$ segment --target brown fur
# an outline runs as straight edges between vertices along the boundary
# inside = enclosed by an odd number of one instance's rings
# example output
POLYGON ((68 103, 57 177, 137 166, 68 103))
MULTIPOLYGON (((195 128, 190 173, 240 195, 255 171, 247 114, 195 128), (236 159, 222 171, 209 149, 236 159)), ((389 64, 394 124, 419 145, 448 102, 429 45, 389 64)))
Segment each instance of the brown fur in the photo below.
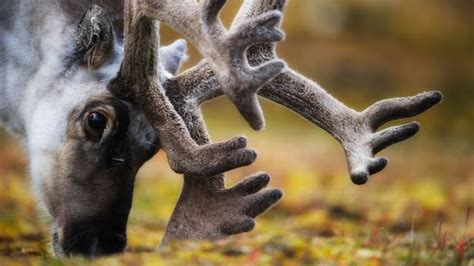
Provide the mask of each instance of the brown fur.
POLYGON ((100 98, 96 98, 88 103, 81 109, 73 111, 70 115, 66 141, 57 157, 55 173, 45 184, 45 190, 48 195, 46 204, 50 213, 56 218, 55 229, 57 241, 56 245, 61 245, 63 250, 57 249, 59 254, 80 253, 84 252, 81 247, 73 244, 76 238, 81 237, 72 233, 78 231, 81 236, 84 232, 90 232, 85 237, 96 238, 101 243, 96 250, 91 249, 89 255, 107 254, 120 251, 124 248, 126 236, 126 225, 132 202, 135 175, 139 168, 147 158, 142 159, 134 154, 143 154, 144 150, 132 150, 137 147, 126 138, 130 125, 129 108, 127 104, 113 97, 108 96, 100 98), (107 127, 101 136, 95 136, 96 132, 87 126, 87 117, 90 112, 100 112, 108 118, 107 127), (112 159, 120 154, 128 154, 123 164, 116 162, 112 159), (109 234, 117 237, 104 237, 103 234, 109 234))

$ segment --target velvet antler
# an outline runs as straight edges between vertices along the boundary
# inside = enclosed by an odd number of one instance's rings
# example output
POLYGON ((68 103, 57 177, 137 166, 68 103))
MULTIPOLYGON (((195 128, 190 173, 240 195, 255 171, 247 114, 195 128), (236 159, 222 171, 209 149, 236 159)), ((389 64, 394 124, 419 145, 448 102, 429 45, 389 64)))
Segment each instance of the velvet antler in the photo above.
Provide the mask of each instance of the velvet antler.
MULTIPOLYGON (((129 0, 126 5, 125 30, 125 49, 123 62, 118 77, 109 84, 110 89, 117 94, 135 101, 142 110, 156 132, 160 142, 167 154, 170 165, 177 172, 186 174, 183 191, 170 221, 163 243, 173 239, 218 239, 226 236, 251 230, 254 225, 253 218, 262 213, 280 199, 283 193, 277 189, 262 190, 269 182, 269 176, 263 173, 251 176, 229 189, 225 188, 221 172, 251 163, 255 158, 256 152, 244 149, 247 142, 243 137, 221 143, 211 144, 201 117, 199 106, 189 106, 186 96, 168 93, 169 83, 161 84, 164 69, 160 69, 159 56, 158 20, 163 20, 181 29, 189 39, 198 40, 201 48, 211 50, 203 52, 205 58, 216 66, 225 67, 228 72, 221 77, 222 83, 238 94, 237 98, 254 94, 259 86, 281 71, 283 64, 274 61, 251 69, 245 59, 246 46, 263 41, 278 41, 284 35, 274 27, 281 17, 277 11, 241 23, 237 30, 225 32, 217 18, 217 14, 220 9, 219 1, 206 1, 202 3, 191 1, 174 2, 170 1, 141 1, 129 0), (206 25, 193 24, 195 17, 199 18, 198 22, 206 25), (196 25, 199 30, 193 30, 196 25)), ((192 88, 181 88, 185 91, 192 88)))
POLYGON ((248 47, 257 43, 281 41, 285 35, 275 27, 280 22, 282 14, 276 10, 271 10, 250 18, 241 20, 228 31, 219 19, 219 12, 225 4, 227 0, 205 0, 198 2, 191 0, 180 1, 170 0, 147 0, 140 3, 145 13, 166 23, 190 39, 204 56, 216 74, 217 79, 223 91, 235 105, 242 115, 254 129, 258 130, 264 128, 264 121, 261 109, 256 94, 259 88, 278 74, 286 67, 282 60, 273 60, 257 66, 250 66, 246 59, 245 52, 248 47))
POLYGON ((159 68, 159 44, 158 21, 154 18, 147 16, 139 1, 129 0, 126 5, 125 34, 125 48, 123 62, 118 77, 109 84, 109 89, 123 97, 130 98, 138 104, 155 130, 163 148, 166 151, 171 168, 176 172, 197 175, 211 175, 252 163, 256 157, 256 153, 252 150, 245 149, 246 145, 246 138, 240 137, 224 142, 212 144, 198 145, 191 137, 181 118, 176 112, 173 106, 167 98, 158 78, 159 68))
MULTIPOLYGON (((377 130, 380 126, 389 121, 401 118, 410 117, 422 113, 442 100, 442 94, 436 91, 426 92, 412 97, 388 99, 375 103, 362 112, 358 112, 348 107, 330 95, 315 82, 291 69, 287 69, 263 86, 257 93, 298 113, 313 123, 327 131, 341 143, 344 149, 351 178, 355 184, 363 184, 367 182, 368 177, 384 169, 387 164, 387 159, 373 157, 376 153, 393 144, 411 138, 419 129, 419 124, 415 122, 378 131, 377 130)), ((169 93, 183 96, 189 105, 199 105, 206 101, 222 95, 223 91, 210 65, 204 60, 197 66, 187 71, 168 82, 170 89, 169 93)), ((246 0, 239 12, 231 28, 250 18, 274 10, 282 11, 286 5, 286 0, 246 0)), ((249 64, 255 66, 276 58, 275 43, 260 43, 249 48, 246 55, 249 64)))

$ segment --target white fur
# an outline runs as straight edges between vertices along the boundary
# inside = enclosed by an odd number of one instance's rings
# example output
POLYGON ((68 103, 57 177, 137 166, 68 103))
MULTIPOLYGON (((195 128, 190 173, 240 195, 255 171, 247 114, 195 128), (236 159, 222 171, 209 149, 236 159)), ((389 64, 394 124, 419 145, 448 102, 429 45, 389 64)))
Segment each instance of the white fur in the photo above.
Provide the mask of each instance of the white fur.
POLYGON ((67 54, 72 52, 71 46, 74 39, 75 25, 69 25, 66 18, 59 12, 53 8, 43 17, 36 21, 29 14, 36 7, 28 5, 33 1, 20 1, 16 15, 16 20, 12 29, 0 28, 1 40, 1 47, 5 49, 0 67, 0 80, 5 80, 0 85, 0 121, 8 130, 21 137, 30 158, 30 169, 34 190, 41 201, 41 187, 45 178, 52 176, 52 167, 56 155, 64 143, 69 113, 75 108, 96 95, 108 93, 104 84, 98 80, 98 74, 108 80, 116 74, 120 63, 120 58, 109 63, 98 73, 89 72, 87 69, 75 68, 66 72, 64 59, 67 54))

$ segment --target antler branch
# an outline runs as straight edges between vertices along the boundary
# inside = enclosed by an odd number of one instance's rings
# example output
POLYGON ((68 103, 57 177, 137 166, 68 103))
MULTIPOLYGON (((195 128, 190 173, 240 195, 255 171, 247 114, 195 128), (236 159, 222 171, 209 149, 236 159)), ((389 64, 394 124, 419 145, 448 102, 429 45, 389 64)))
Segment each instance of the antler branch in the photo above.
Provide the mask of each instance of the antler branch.
POLYGON ((134 0, 127 2, 126 8, 125 33, 125 49, 123 62, 119 73, 116 79, 110 82, 109 87, 111 91, 123 97, 128 97, 136 101, 155 130, 163 148, 167 152, 169 163, 173 170, 179 173, 185 173, 195 175, 212 175, 252 163, 256 157, 255 151, 246 149, 246 139, 242 137, 235 138, 228 141, 213 144, 199 145, 192 139, 182 119, 171 104, 158 80, 159 48, 158 22, 154 19, 147 17, 134 0))
MULTIPOLYGON (((226 189, 224 185, 224 175, 220 173, 230 169, 251 163, 256 155, 254 151, 244 149, 247 141, 242 137, 226 142, 211 144, 198 106, 188 102, 184 94, 167 94, 166 83, 163 87, 159 79, 159 45, 158 22, 149 10, 167 8, 157 1, 156 6, 146 5, 150 2, 135 0, 129 0, 126 5, 125 30, 125 49, 123 62, 118 77, 109 84, 110 91, 135 101, 142 110, 156 132, 162 146, 167 153, 169 162, 174 171, 185 173, 183 190, 176 208, 169 223, 163 243, 173 239, 218 239, 226 236, 251 230, 254 225, 253 219, 280 199, 283 193, 277 189, 262 190, 269 182, 268 175, 261 173, 249 177, 232 188, 226 189)), ((219 6, 209 0, 207 8, 203 3, 203 7, 207 12, 206 22, 214 25, 213 30, 218 30, 219 23, 211 23, 218 18, 213 13, 219 11, 219 6)), ((231 34, 227 37, 236 42, 246 42, 250 39, 261 40, 253 37, 231 34)), ((241 56, 244 60, 243 51, 233 50, 234 58, 241 56)), ((260 77, 256 70, 252 69, 251 74, 260 77)), ((188 0, 181 3, 197 4, 188 0)), ((163 5, 171 3, 167 1, 163 1, 163 5)), ((178 10, 186 13, 188 9, 178 10)), ((250 84, 256 81, 249 79, 250 84)))
MULTIPOLYGON (((207 177, 184 175, 184 182, 182 192, 168 224, 161 245, 165 245, 172 240, 212 240, 221 239, 233 234, 238 234, 252 230, 255 224, 254 219, 273 205, 282 197, 282 192, 278 189, 263 189, 269 182, 270 177, 264 173, 257 173, 246 178, 233 187, 226 189, 224 173, 207 177)), ((168 82, 167 88, 168 96, 185 123, 193 139, 201 145, 211 142, 204 123, 199 105, 192 101, 187 101, 183 95, 177 93, 176 87, 171 88, 170 86, 180 86, 180 88, 191 88, 192 83, 177 84, 168 82)))
POLYGON ((272 10, 241 20, 228 31, 219 19, 219 13, 226 2, 225 0, 204 0, 199 3, 190 0, 184 1, 162 0, 148 0, 140 2, 147 14, 168 24, 191 40, 205 57, 216 74, 217 81, 222 85, 223 91, 235 105, 244 118, 248 121, 252 128, 258 130, 264 128, 264 118, 256 94, 259 88, 278 74, 286 67, 282 60, 273 60, 257 66, 250 66, 246 59, 245 53, 248 47, 256 43, 281 41, 285 36, 276 26, 281 20, 282 15, 280 11, 272 10))
MULTIPOLYGON (((313 123, 327 131, 341 143, 344 149, 351 178, 355 184, 364 184, 370 176, 384 169, 387 164, 387 158, 374 158, 376 153, 393 144, 411 138, 419 129, 419 124, 415 122, 406 125, 393 127, 377 132, 378 127, 389 121, 401 118, 410 117, 422 113, 442 100, 442 94, 436 91, 426 92, 412 97, 388 99, 378 102, 360 113, 346 106, 329 94, 315 82, 303 76, 291 69, 287 69, 265 85, 257 93, 298 113, 313 123)), ((218 81, 210 66, 203 61, 198 66, 185 72, 174 79, 168 81, 169 87, 172 91, 181 90, 178 94, 186 97, 188 102, 194 102, 200 104, 208 100, 219 96, 223 93, 218 81), (182 84, 188 84, 184 90, 182 84)), ((270 10, 283 10, 286 0, 247 0, 240 10, 234 23, 235 25, 251 16, 257 16, 270 10)), ((274 43, 264 43, 251 46, 247 52, 247 59, 250 65, 257 65, 277 57, 274 43)))

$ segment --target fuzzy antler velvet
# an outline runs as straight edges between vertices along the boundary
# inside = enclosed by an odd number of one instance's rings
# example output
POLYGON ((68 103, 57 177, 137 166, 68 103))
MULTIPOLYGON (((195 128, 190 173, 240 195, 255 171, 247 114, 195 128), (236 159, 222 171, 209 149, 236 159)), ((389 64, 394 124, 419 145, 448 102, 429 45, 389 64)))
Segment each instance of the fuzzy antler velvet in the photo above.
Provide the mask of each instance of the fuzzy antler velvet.
POLYGON ((272 60, 256 66, 250 66, 245 57, 245 52, 248 47, 257 43, 274 42, 282 40, 285 35, 275 27, 281 20, 282 14, 277 10, 270 10, 245 19, 239 20, 231 29, 227 30, 219 19, 219 12, 225 4, 227 0, 205 0, 198 2, 191 0, 180 1, 170 0, 143 0, 141 4, 145 13, 166 23, 189 38, 202 54, 213 69, 224 93, 234 104, 253 129, 259 130, 264 127, 263 115, 257 99, 257 89, 281 72, 286 67, 282 60, 272 60))
POLYGON ((159 47, 158 20, 147 15, 146 8, 142 6, 140 1, 127 1, 126 9, 125 30, 125 51, 122 65, 118 77, 109 84, 111 91, 135 100, 146 116, 155 130, 163 148, 167 152, 169 163, 173 170, 179 173, 198 175, 210 175, 226 171, 234 168, 252 163, 256 157, 256 152, 246 149, 246 138, 240 137, 224 142, 212 144, 199 145, 192 139, 181 118, 167 98, 158 78, 159 55, 158 51, 159 47))
MULTIPOLYGON (((185 174, 183 191, 167 228, 163 243, 176 239, 219 239, 229 235, 249 231, 255 226, 253 219, 271 206, 281 198, 282 192, 277 189, 263 189, 269 182, 268 175, 261 173, 250 176, 231 188, 225 189, 222 172, 254 162, 256 156, 255 152, 245 149, 246 139, 241 137, 226 142, 211 144, 201 117, 199 106, 189 104, 188 99, 177 91, 168 94, 171 84, 167 82, 161 83, 159 49, 158 20, 166 20, 176 9, 167 10, 164 15, 153 10, 169 7, 169 1, 139 1, 131 0, 126 2, 125 31, 125 49, 123 62, 117 78, 109 84, 110 90, 123 97, 127 97, 136 102, 155 130, 161 145, 167 153, 170 165, 176 172, 185 174)), ((267 63, 252 69, 245 59, 245 50, 246 46, 263 41, 278 41, 284 35, 274 27, 280 19, 280 14, 276 12, 242 22, 238 30, 217 34, 216 29, 222 26, 216 15, 221 6, 215 1, 207 1, 200 4, 194 2, 184 1, 178 4, 190 4, 190 7, 201 8, 202 13, 194 14, 200 16, 200 22, 208 24, 206 30, 195 32, 184 26, 186 38, 200 38, 201 47, 216 46, 216 54, 209 52, 202 53, 215 65, 233 63, 232 67, 222 80, 233 91, 245 88, 240 92, 246 95, 250 90, 254 95, 259 86, 281 71, 283 64, 278 62, 267 63), (225 62, 218 63, 221 58, 227 58, 225 62), (280 65, 278 71, 270 70, 280 65), (263 39, 259 32, 266 36, 263 39)), ((179 42, 173 49, 182 54, 179 42)), ((183 25, 172 20, 167 22, 175 26, 183 25)), ((184 12, 182 19, 192 19, 184 12)), ((184 92, 192 88, 182 88, 184 92)))
POLYGON ((283 194, 277 189, 263 189, 268 183, 270 177, 263 173, 252 175, 231 188, 225 188, 223 171, 251 163, 255 158, 254 153, 245 149, 244 139, 215 144, 211 144, 201 113, 200 106, 203 102, 225 94, 229 97, 254 129, 263 127, 263 119, 255 93, 291 109, 325 130, 337 139, 344 148, 352 181, 357 184, 365 183, 369 176, 382 170, 387 164, 387 159, 373 157, 377 152, 390 145, 413 136, 419 129, 417 122, 376 131, 382 124, 395 119, 417 115, 441 101, 442 95, 438 92, 427 92, 412 97, 388 99, 374 104, 362 112, 358 112, 346 106, 333 97, 313 81, 288 68, 276 58, 275 43, 283 38, 283 34, 277 29, 281 20, 281 13, 286 5, 286 0, 246 0, 229 30, 224 28, 218 18, 218 14, 225 1, 196 1, 136 0, 127 10, 133 11, 126 34, 126 52, 121 74, 115 86, 116 90, 135 99, 139 104, 156 130, 173 168, 184 173, 183 190, 167 227, 163 243, 176 239, 219 239, 229 235, 249 231, 255 226, 253 219, 280 199, 283 194), (157 71, 157 52, 158 36, 154 19, 158 19, 169 24, 182 33, 193 42, 205 57, 197 66, 177 76, 158 84, 157 71))
MULTIPOLYGON (((442 100, 442 94, 436 91, 426 92, 410 97, 388 99, 375 103, 362 112, 358 112, 348 107, 330 95, 316 83, 293 70, 290 67, 262 86, 258 94, 284 106, 298 113, 313 123, 324 129, 341 143, 344 149, 351 178, 355 184, 365 184, 370 176, 380 171, 387 165, 387 160, 383 158, 374 158, 376 153, 393 144, 411 138, 419 129, 419 125, 415 122, 405 125, 393 127, 376 132, 378 128, 385 123, 396 119, 414 116, 425 111, 442 100)), ((221 86, 208 63, 204 59, 199 65, 168 82, 173 92, 177 91, 186 98, 189 104, 200 104, 223 94, 221 86)), ((240 10, 231 28, 250 17, 257 16, 272 10, 284 11, 286 0, 246 0, 240 10)), ((261 43, 250 47, 247 52, 247 59, 250 65, 256 65, 264 63, 277 57, 274 43, 261 43)))

